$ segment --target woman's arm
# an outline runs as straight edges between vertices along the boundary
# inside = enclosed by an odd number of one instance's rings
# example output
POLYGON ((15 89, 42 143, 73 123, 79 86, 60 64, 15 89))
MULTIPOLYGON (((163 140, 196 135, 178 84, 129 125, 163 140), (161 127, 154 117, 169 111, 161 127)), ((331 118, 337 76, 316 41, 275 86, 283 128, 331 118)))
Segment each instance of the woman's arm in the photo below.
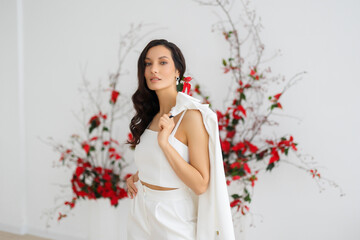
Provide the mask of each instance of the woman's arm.
POLYGON ((159 144, 171 166, 179 178, 198 195, 204 193, 207 189, 209 181, 210 171, 209 149, 208 148, 209 136, 206 130, 202 119, 202 115, 199 110, 187 110, 183 118, 182 124, 183 123, 188 142, 189 160, 190 164, 186 162, 171 144, 167 141, 163 143, 159 144))

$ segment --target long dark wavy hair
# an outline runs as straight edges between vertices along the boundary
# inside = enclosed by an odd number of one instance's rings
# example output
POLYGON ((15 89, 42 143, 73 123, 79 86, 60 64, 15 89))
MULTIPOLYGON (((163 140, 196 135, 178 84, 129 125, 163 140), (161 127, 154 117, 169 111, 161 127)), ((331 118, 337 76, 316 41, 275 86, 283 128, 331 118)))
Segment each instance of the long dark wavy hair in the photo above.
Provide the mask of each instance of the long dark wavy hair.
POLYGON ((140 137, 143 133, 153 118, 160 110, 158 98, 154 90, 149 89, 146 83, 146 80, 144 75, 145 71, 145 58, 147 53, 150 48, 155 46, 162 45, 171 51, 171 55, 176 69, 180 72, 180 79, 182 79, 186 69, 185 59, 181 51, 175 44, 164 39, 156 39, 149 42, 143 50, 140 55, 138 61, 138 88, 132 96, 133 105, 136 111, 135 116, 131 120, 129 127, 132 135, 133 136, 131 140, 127 140, 126 144, 130 144, 133 149, 136 145, 140 143, 140 137))

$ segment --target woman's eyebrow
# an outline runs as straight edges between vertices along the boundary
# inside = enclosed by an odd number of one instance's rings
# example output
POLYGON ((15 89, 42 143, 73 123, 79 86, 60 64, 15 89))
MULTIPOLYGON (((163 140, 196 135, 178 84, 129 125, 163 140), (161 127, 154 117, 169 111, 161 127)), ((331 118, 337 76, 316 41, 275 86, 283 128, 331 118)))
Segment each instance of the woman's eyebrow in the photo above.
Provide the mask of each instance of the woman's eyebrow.
MULTIPOLYGON (((159 59, 164 58, 169 58, 165 56, 161 56, 160 58, 159 56, 159 59)), ((151 59, 147 57, 144 59, 149 59, 149 60, 151 59)))

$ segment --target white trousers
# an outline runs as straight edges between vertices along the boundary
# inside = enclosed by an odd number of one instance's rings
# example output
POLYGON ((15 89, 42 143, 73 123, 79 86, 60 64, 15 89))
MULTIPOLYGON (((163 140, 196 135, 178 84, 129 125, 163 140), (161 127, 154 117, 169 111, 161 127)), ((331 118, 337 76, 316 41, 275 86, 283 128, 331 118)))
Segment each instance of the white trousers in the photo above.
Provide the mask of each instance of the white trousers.
POLYGON ((196 236, 197 210, 197 202, 188 188, 180 188, 173 190, 153 190, 141 184, 139 180, 135 184, 138 190, 137 195, 131 200, 127 224, 127 239, 130 240, 183 240, 194 240, 196 236))

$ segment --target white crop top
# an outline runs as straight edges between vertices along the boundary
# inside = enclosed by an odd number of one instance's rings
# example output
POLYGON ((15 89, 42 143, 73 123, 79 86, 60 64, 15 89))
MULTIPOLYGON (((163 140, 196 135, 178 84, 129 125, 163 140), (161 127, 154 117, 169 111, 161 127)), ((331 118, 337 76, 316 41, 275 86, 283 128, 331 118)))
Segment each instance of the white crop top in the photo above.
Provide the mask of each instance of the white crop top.
MULTIPOLYGON (((139 179, 147 183, 163 187, 176 188, 187 187, 182 181, 176 174, 169 163, 165 155, 162 150, 158 144, 157 135, 158 137, 158 131, 151 130, 146 128, 140 138, 140 143, 135 147, 134 154, 134 160, 139 172, 138 175, 139 179)), ((179 125, 186 111, 185 109, 173 130, 170 135, 168 141, 176 150, 186 162, 189 162, 188 147, 174 136, 179 125)))

